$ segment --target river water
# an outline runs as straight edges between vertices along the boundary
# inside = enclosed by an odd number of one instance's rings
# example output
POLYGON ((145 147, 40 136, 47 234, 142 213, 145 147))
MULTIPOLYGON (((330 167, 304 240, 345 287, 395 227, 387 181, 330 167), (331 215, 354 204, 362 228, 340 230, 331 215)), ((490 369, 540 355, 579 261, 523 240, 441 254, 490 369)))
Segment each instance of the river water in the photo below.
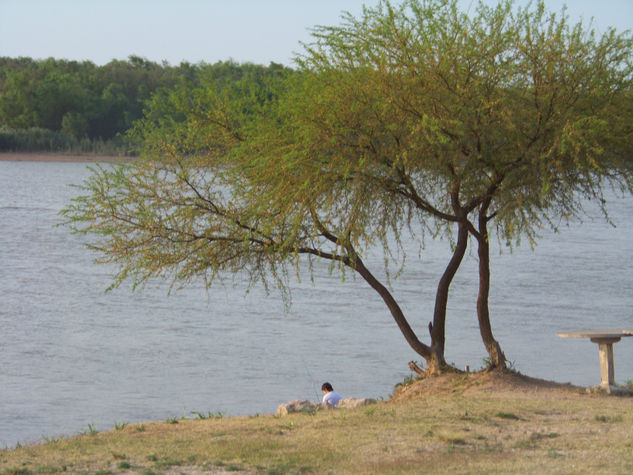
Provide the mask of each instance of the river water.
MULTIPOLYGON (((222 284, 207 291, 199 284, 168 294, 168 284, 157 282, 134 294, 127 285, 105 294, 113 268, 93 264, 94 255, 83 246, 86 237, 70 234, 67 228, 54 226, 61 221, 58 213, 78 190, 67 185, 81 183, 90 173, 85 163, 6 162, 0 163, 0 448, 88 431, 88 424, 100 431, 112 428, 116 423, 150 421, 218 411, 230 416, 274 412, 280 403, 299 398, 318 400, 322 381, 330 381, 342 396, 388 398, 395 384, 410 374, 406 362, 421 359, 408 347, 379 296, 360 279, 330 276, 326 265, 317 270, 314 285, 307 280, 292 286, 293 304, 287 312, 279 295, 256 287, 245 296, 245 285, 222 284)), ((599 383, 598 346, 585 340, 556 338, 556 332, 587 328, 633 328, 633 198, 614 198, 609 209, 616 228, 606 223, 595 206, 588 204, 589 217, 555 234, 545 230, 534 252, 526 245, 511 252, 497 246, 492 255, 491 313, 494 333, 517 370, 530 376, 587 386, 599 383)), ((486 355, 477 330, 475 304, 477 279, 475 256, 469 255, 455 278, 448 310, 446 359, 460 367, 480 368, 486 355)), ((432 316, 435 284, 448 258, 447 243, 429 241, 420 255, 412 251, 405 271, 393 284, 393 292, 423 340, 428 342, 426 327, 432 316)), ((633 378, 633 337, 615 345, 616 381, 622 384, 633 378)), ((380 274, 382 258, 378 253, 367 258, 368 265, 380 274)))

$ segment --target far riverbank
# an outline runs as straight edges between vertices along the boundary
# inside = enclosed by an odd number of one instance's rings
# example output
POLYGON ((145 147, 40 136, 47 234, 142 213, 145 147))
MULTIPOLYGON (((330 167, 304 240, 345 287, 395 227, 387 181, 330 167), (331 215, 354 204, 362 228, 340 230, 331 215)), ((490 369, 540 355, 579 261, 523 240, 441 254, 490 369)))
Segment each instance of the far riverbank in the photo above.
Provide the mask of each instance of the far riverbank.
POLYGON ((24 153, 0 152, 0 161, 21 161, 44 162, 74 162, 97 163, 121 163, 131 161, 133 157, 86 154, 68 154, 46 153, 24 153))

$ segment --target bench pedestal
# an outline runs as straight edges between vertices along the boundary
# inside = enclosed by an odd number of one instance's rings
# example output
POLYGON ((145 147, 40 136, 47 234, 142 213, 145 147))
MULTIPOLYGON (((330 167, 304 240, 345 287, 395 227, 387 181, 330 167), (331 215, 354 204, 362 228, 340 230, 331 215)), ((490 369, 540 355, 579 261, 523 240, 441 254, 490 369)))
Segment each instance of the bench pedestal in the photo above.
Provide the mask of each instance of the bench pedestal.
POLYGON ((601 386, 607 389, 611 386, 615 386, 614 368, 613 343, 620 341, 621 337, 613 337, 609 338, 600 337, 596 338, 591 338, 590 341, 599 344, 599 353, 601 377, 601 386))

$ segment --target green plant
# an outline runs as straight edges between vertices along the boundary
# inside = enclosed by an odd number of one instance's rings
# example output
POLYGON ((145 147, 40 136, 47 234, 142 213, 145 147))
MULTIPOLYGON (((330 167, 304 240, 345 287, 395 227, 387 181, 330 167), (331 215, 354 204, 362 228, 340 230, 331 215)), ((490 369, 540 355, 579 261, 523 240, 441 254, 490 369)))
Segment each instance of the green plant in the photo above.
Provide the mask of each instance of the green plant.
POLYGON ((131 468, 131 464, 127 461, 122 461, 116 466, 120 469, 126 470, 131 468))
POLYGON ((502 411, 495 413, 495 416, 500 418, 514 420, 519 420, 520 418, 516 415, 513 413, 500 412, 502 411))
POLYGON ((97 434, 98 432, 93 424, 88 424, 88 433, 93 436, 97 434))
POLYGON ((537 442, 546 439, 552 439, 560 436, 557 432, 548 433, 532 432, 528 438, 517 442, 514 446, 515 448, 526 449, 530 449, 535 447, 537 442))
POLYGON ((178 418, 177 418, 174 416, 170 417, 169 416, 166 420, 166 423, 171 424, 178 424, 178 418))
POLYGON ((11 468, 9 469, 8 469, 4 472, 3 473, 7 475, 29 475, 33 474, 33 472, 25 468, 11 468))
POLYGON ((121 430, 125 428, 129 423, 127 422, 123 422, 121 423, 115 422, 114 426, 115 430, 121 430))
POLYGON ((169 458, 170 457, 164 457, 161 459, 156 461, 155 463, 157 468, 162 468, 175 466, 179 466, 183 464, 182 460, 169 458))
POLYGON ((556 458, 563 457, 563 454, 557 452, 553 449, 550 449, 547 454, 547 457, 550 458, 556 458))
POLYGON ((214 412, 208 411, 207 413, 203 413, 196 411, 192 411, 191 414, 194 414, 198 420, 199 419, 203 420, 206 419, 220 419, 224 417, 225 415, 226 414, 222 411, 218 411, 214 412))
POLYGON ((403 379, 403 381, 398 383, 394 386, 394 390, 396 390, 401 387, 404 387, 414 382, 418 379, 416 374, 411 373, 403 379))
POLYGON ((623 419, 621 415, 614 416, 596 415, 594 419, 598 422, 607 423, 622 422, 623 419))
POLYGON ((136 426, 136 430, 139 432, 142 432, 146 430, 146 428, 143 424, 139 424, 136 426))
POLYGON ((63 440, 63 437, 59 436, 60 437, 43 437, 43 439, 46 444, 55 443, 60 441, 63 440))

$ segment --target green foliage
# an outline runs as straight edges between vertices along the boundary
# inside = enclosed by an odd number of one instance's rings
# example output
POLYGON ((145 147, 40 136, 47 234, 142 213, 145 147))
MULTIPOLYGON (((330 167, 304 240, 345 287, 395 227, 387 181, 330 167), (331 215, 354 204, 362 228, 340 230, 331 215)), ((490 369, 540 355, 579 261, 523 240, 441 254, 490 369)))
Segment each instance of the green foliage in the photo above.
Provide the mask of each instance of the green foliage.
POLYGON ((114 426, 115 430, 122 430, 129 424, 128 422, 124 422, 120 423, 119 422, 115 422, 114 426))
MULTIPOLYGON (((246 276, 250 282, 287 289, 288 280, 305 262, 310 268, 317 259, 329 261, 331 270, 355 271, 380 294, 410 346, 428 361, 433 361, 436 346, 420 342, 391 293, 365 266, 361 257, 375 246, 384 249, 386 277, 405 264, 399 238, 413 229, 423 245, 424 233, 452 238, 456 225, 460 236, 475 235, 482 252, 482 294, 487 298, 489 222, 502 239, 512 244, 525 236, 532 242, 543 225, 558 223, 582 212, 582 197, 604 201, 603 188, 611 186, 621 191, 633 191, 630 145, 633 134, 633 37, 610 30, 600 37, 581 24, 570 26, 567 16, 547 13, 543 1, 516 10, 509 0, 490 8, 481 2, 470 17, 459 10, 456 0, 406 0, 398 7, 386 2, 364 10, 359 19, 347 14, 339 26, 314 28, 313 40, 298 59, 299 71, 294 74, 277 66, 236 68, 231 64, 221 64, 222 74, 205 68, 171 88, 158 88, 147 102, 143 116, 127 135, 144 157, 133 164, 106 170, 98 167, 83 187, 84 193, 63 212, 75 230, 96 236, 91 246, 100 253, 100 261, 119 265, 114 286, 129 278, 136 288, 152 278, 169 278, 178 286, 200 277, 210 286, 218 276, 246 276)), ((483 332, 490 334, 488 314, 479 312, 483 332)), ((121 92, 112 87, 107 95, 123 102, 121 92)), ((441 329, 431 335, 443 349, 441 329)), ((438 320, 442 328, 446 309, 437 311, 438 320)), ((491 365, 499 365, 499 357, 491 354, 491 365)))
POLYGON ((500 411, 495 414, 495 416, 504 419, 515 420, 519 420, 520 418, 516 415, 517 414, 500 411))
POLYGON ((72 135, 47 129, 35 127, 27 129, 11 129, 7 127, 0 127, 0 151, 9 152, 50 152, 81 153, 111 155, 120 155, 124 153, 123 141, 118 137, 105 141, 98 139, 92 140, 86 137, 78 138, 72 135))
POLYGON ((596 415, 595 418, 596 422, 609 423, 622 422, 623 418, 622 415, 611 416, 601 415, 596 415))
POLYGON ((218 411, 214 412, 208 411, 207 413, 203 413, 196 411, 192 411, 191 413, 195 415, 197 419, 205 420, 208 419, 220 419, 224 417, 225 413, 222 411, 218 411))
POLYGON ((155 461, 156 468, 165 468, 183 465, 183 461, 179 459, 176 459, 168 457, 163 457, 155 461))
MULTIPOLYGON (((108 153, 123 151, 120 136, 130 129, 134 121, 142 118, 144 105, 156 92, 166 88, 170 90, 180 84, 188 88, 197 87, 203 82, 214 81, 227 87, 238 87, 241 76, 260 75, 268 68, 250 64, 240 65, 230 62, 221 62, 211 65, 203 63, 196 65, 182 63, 178 66, 171 66, 167 63, 157 64, 136 56, 130 56, 127 61, 114 60, 101 67, 87 61, 81 62, 51 59, 42 60, 0 57, 0 127, 16 134, 25 133, 32 139, 27 141, 0 136, 0 151, 94 152, 99 143, 111 143, 115 146, 107 149, 108 153), (33 130, 46 130, 55 140, 33 142, 33 130)), ((271 63, 270 70, 282 71, 282 66, 271 63)), ((241 91, 245 94, 256 94, 259 90, 241 91)))
POLYGON ((419 377, 415 374, 411 373, 404 378, 402 382, 397 383, 394 387, 394 391, 396 391, 401 388, 409 385, 416 381, 419 377))

